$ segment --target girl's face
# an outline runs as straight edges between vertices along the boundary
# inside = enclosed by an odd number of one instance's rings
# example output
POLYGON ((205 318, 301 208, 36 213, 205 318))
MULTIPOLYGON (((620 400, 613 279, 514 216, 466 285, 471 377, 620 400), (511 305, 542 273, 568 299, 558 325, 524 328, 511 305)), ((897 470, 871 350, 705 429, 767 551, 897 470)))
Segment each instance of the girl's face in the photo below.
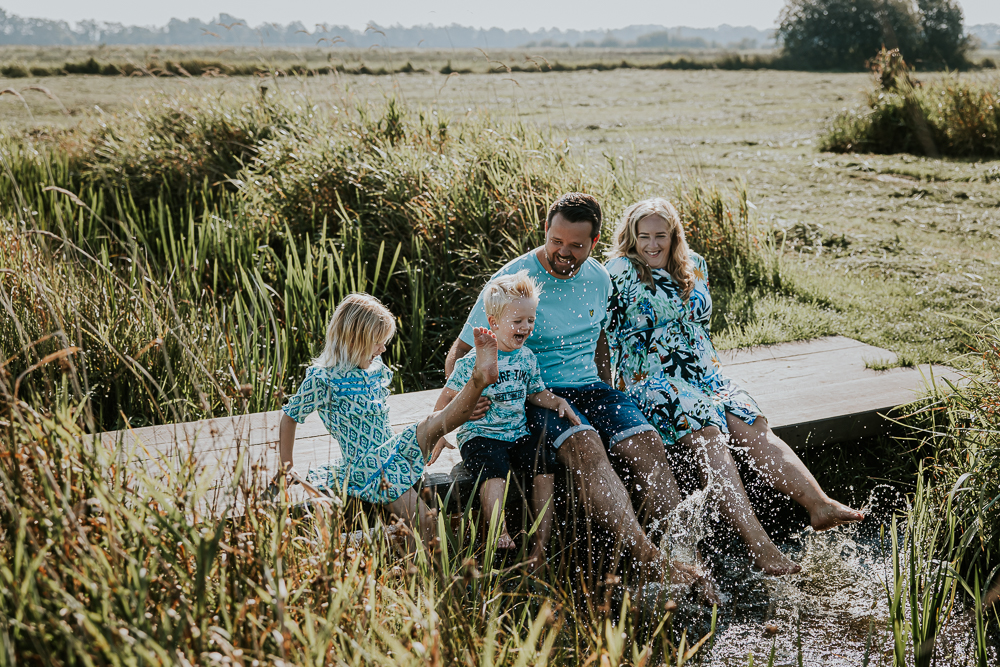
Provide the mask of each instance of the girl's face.
POLYGON ((374 360, 386 351, 388 340, 375 344, 371 350, 371 352, 365 359, 361 368, 366 369, 371 365, 374 360))
POLYGON ((507 307, 500 318, 488 317, 489 324, 497 339, 499 350, 509 352, 521 348, 532 332, 535 324, 537 304, 537 299, 518 298, 512 301, 507 307))
POLYGON ((639 254, 652 269, 661 269, 666 267, 671 248, 671 228, 668 222, 661 216, 655 214, 646 217, 637 224, 637 238, 636 249, 639 254))

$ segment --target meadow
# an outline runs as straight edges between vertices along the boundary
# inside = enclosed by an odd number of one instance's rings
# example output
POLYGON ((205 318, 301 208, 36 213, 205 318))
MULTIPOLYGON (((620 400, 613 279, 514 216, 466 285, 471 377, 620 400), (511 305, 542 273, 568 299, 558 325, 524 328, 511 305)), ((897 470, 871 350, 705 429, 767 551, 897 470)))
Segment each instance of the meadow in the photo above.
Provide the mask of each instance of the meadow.
MULTIPOLYGON (((4 659, 23 651, 31 663, 66 654, 82 661, 88 640, 101 645, 100 663, 141 656, 148 661, 228 662, 353 660, 504 664, 762 662, 824 659, 831 664, 924 664, 919 638, 941 630, 936 657, 948 665, 997 658, 972 644, 996 638, 996 621, 968 599, 982 594, 995 561, 996 374, 1000 217, 1000 162, 823 153, 816 146, 835 114, 863 101, 866 75, 625 69, 609 72, 240 78, 54 77, 0 81, 23 95, 0 95, 3 303, 10 316, 0 328, 7 449, 3 471, 4 593, 0 602, 4 659), (181 465, 164 488, 128 463, 134 452, 97 452, 82 432, 277 407, 301 376, 332 303, 346 291, 364 287, 390 302, 404 326, 389 356, 397 368, 397 389, 440 387, 442 357, 484 275, 539 240, 539 219, 553 195, 573 187, 598 193, 612 221, 629 201, 652 193, 678 200, 694 247, 709 257, 716 307, 712 333, 721 348, 839 333, 891 349, 906 363, 937 361, 958 366, 983 379, 953 398, 940 397, 912 419, 915 440, 861 443, 870 453, 821 473, 835 487, 860 478, 859 500, 869 503, 889 460, 895 487, 908 492, 909 513, 898 531, 885 512, 883 532, 789 535, 811 575, 791 585, 731 572, 722 581, 736 598, 719 625, 705 608, 637 609, 613 594, 612 580, 575 579, 572 549, 561 549, 550 577, 537 582, 496 575, 476 539, 471 510, 445 524, 433 558, 400 562, 382 539, 352 543, 356 523, 342 511, 303 516, 286 504, 264 505, 252 483, 224 491, 253 509, 239 517, 193 514, 209 483, 181 465), (978 495, 966 490, 967 472, 981 482, 978 495), (691 643, 717 629, 708 643, 694 651, 691 643)), ((829 454, 809 452, 810 466, 829 454)))

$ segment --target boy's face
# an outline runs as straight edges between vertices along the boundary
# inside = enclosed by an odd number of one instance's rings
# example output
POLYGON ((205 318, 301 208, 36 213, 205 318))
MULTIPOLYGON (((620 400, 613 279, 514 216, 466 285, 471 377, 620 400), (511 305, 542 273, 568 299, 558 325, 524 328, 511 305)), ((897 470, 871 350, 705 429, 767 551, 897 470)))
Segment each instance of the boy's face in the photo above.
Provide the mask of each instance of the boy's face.
POLYGON ((488 318, 491 329, 496 336, 499 349, 508 352, 521 348, 533 331, 536 317, 537 299, 518 298, 510 302, 499 319, 492 317, 488 318))

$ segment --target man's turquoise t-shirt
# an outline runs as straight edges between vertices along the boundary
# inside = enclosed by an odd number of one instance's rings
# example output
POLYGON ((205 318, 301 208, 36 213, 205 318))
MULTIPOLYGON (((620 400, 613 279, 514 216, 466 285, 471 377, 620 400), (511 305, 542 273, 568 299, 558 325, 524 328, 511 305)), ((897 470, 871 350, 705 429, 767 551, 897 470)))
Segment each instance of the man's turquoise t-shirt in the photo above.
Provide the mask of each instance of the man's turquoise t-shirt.
MULTIPOLYGON (((525 344, 535 355, 545 384, 549 387, 572 387, 601 382, 594 358, 598 338, 607 321, 607 307, 611 290, 611 282, 608 272, 599 262, 589 257, 577 273, 570 279, 558 279, 547 273, 533 250, 501 268, 492 278, 527 270, 541 288, 534 331, 525 344)), ((474 346, 473 327, 489 327, 483 307, 483 300, 481 292, 459 337, 470 346, 474 346)))
MULTIPOLYGON (((468 421, 459 428, 457 438, 460 446, 473 437, 485 437, 510 442, 528 434, 525 404, 527 396, 545 390, 545 385, 541 377, 535 357, 529 349, 524 347, 508 352, 498 351, 498 380, 481 393, 491 400, 490 408, 481 419, 468 421)), ((445 387, 459 392, 472 377, 476 354, 474 349, 458 361, 445 387)))

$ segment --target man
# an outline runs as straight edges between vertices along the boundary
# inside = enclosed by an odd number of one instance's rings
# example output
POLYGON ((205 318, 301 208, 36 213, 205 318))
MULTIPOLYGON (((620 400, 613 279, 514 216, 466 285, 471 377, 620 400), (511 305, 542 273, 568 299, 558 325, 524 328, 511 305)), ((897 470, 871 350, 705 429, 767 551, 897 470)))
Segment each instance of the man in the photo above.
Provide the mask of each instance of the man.
MULTIPOLYGON (((578 411, 581 423, 575 426, 554 412, 529 404, 527 411, 530 432, 546 439, 545 446, 555 449, 557 457, 572 473, 582 506, 591 519, 598 522, 627 548, 637 563, 657 571, 663 564, 662 555, 640 526, 625 486, 610 464, 613 460, 623 471, 639 501, 643 516, 661 519, 680 501, 680 493, 666 459, 663 441, 629 398, 611 387, 609 350, 604 331, 611 283, 606 269, 590 255, 599 241, 603 213, 598 202, 591 195, 572 193, 561 196, 549 209, 544 228, 545 244, 506 264, 492 278, 526 270, 542 288, 534 331, 526 344, 536 356, 544 383, 552 392, 567 399, 578 411)), ((446 358, 446 372, 450 377, 456 361, 472 349, 472 328, 486 323, 481 294, 461 333, 446 358)), ((483 400, 476 414, 486 412, 483 400)), ((675 579, 685 579, 685 573, 676 572, 675 579)))

